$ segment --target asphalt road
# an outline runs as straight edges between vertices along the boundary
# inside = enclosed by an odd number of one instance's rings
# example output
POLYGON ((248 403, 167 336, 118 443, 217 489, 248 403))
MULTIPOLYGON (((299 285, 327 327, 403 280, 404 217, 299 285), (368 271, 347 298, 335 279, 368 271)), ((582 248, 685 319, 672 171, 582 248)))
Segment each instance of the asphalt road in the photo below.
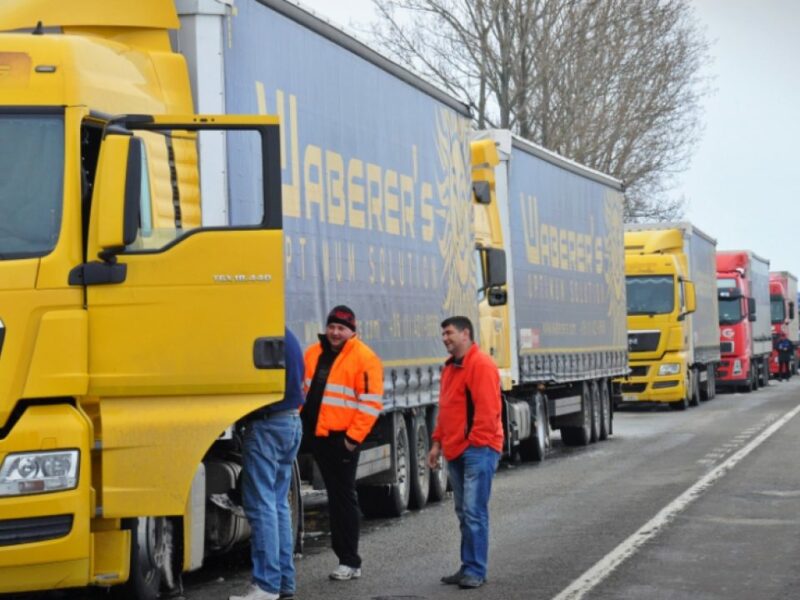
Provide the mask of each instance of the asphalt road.
MULTIPOLYGON (((308 542, 306 554, 298 561, 298 599, 395 600, 463 598, 541 599, 756 600, 800 598, 800 415, 800 380, 800 376, 787 383, 776 383, 751 394, 725 394, 685 412, 638 408, 615 414, 615 434, 609 441, 574 450, 556 446, 542 465, 502 466, 495 479, 491 507, 490 581, 478 591, 464 591, 438 583, 440 577, 457 569, 459 540, 451 499, 391 521, 366 521, 362 537, 363 577, 355 582, 331 582, 326 576, 337 564, 324 533, 324 509, 310 528, 321 530, 308 542)), ((218 600, 244 589, 250 579, 247 552, 240 552, 186 577, 184 597, 190 600, 218 600)))

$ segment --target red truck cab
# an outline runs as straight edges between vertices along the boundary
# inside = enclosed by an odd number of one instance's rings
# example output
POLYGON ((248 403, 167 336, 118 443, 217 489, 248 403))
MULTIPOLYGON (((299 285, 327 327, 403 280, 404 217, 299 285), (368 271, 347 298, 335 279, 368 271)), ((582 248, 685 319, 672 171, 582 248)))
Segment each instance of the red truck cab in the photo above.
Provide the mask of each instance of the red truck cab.
POLYGON ((717 253, 717 283, 718 293, 721 361, 717 371, 717 385, 722 388, 731 388, 749 392, 767 383, 769 375, 768 359, 771 348, 771 336, 767 319, 769 313, 768 280, 768 262, 747 251, 723 251, 717 253))

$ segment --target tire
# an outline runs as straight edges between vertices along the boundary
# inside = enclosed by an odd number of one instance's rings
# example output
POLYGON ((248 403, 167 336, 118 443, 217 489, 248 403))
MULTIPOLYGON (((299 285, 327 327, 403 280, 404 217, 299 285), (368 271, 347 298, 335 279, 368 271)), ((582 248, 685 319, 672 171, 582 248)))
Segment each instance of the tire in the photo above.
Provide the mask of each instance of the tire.
POLYGON ((701 400, 707 401, 714 398, 716 394, 715 385, 715 374, 713 366, 709 366, 706 371, 707 375, 706 386, 701 392, 701 400))
MULTIPOLYGON (((443 455, 440 455, 440 464, 439 468, 430 471, 430 484, 428 498, 428 502, 438 502, 444 499, 448 488, 448 475, 447 462, 443 455)), ((438 413, 438 406, 434 406, 430 413, 428 423, 428 428, 431 433, 434 429, 438 413)))
POLYGON ((165 517, 141 517, 131 519, 129 525, 131 532, 131 554, 129 579, 124 585, 115 590, 116 597, 131 600, 157 600, 162 589, 171 590, 177 587, 175 572, 176 550, 173 521, 165 517))
POLYGON ((410 453, 408 433, 404 417, 396 413, 394 417, 395 437, 395 444, 393 462, 396 483, 386 485, 368 486, 358 487, 359 503, 363 513, 369 517, 399 517, 407 509, 410 495, 409 466, 410 453))
POLYGON ((612 416, 612 411, 609 388, 606 380, 602 380, 599 382, 600 394, 600 408, 601 419, 599 437, 600 441, 605 441, 613 433, 612 416))
POLYGON ((409 473, 410 489, 408 507, 414 509, 421 509, 427 504, 430 487, 430 471, 427 464, 427 457, 429 450, 429 435, 424 416, 419 415, 411 417, 411 430, 409 450, 409 473))
POLYGON ((602 416, 601 413, 601 400, 597 381, 590 383, 591 405, 591 442, 594 443, 600 439, 600 433, 602 416))
POLYGON ((753 391, 757 391, 761 386, 761 364, 754 361, 753 376, 753 391))
POLYGON ((750 371, 747 383, 740 387, 742 392, 746 393, 750 393, 755 390, 755 386, 754 379, 755 381, 754 371, 752 363, 751 364, 750 371))
POLYGON ((691 370, 691 387, 690 385, 691 393, 690 402, 691 406, 697 407, 700 406, 700 392, 699 375, 699 371, 695 368, 691 370))
POLYGON ((592 426, 591 422, 592 418, 591 395, 589 383, 584 383, 582 387, 582 393, 580 418, 581 424, 577 426, 567 426, 561 427, 561 437, 565 445, 570 446, 585 446, 590 443, 592 426))
POLYGON ((531 437, 520 442, 519 449, 520 459, 524 461, 541 462, 545 459, 548 447, 550 446, 550 441, 549 422, 546 409, 546 399, 544 395, 537 392, 533 400, 533 431, 531 437))
POLYGON ((685 383, 686 392, 683 398, 676 402, 671 402, 668 404, 671 410, 682 411, 686 410, 689 406, 692 387, 692 382, 690 380, 685 383))

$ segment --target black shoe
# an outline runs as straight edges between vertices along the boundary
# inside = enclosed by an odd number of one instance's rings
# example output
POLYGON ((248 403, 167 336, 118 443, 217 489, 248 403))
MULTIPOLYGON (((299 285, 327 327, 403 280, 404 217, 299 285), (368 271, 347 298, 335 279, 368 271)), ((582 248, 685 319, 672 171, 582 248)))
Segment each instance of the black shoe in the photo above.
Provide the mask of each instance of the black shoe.
POLYGON ((468 575, 464 575, 458 582, 459 587, 463 589, 475 589, 481 587, 485 582, 485 580, 478 577, 468 575))
POLYGON ((279 595, 279 600, 295 600, 295 593, 293 592, 280 592, 279 595))
POLYGON ((448 585, 457 585, 465 577, 463 572, 460 568, 457 572, 451 575, 442 577, 441 582, 448 585))

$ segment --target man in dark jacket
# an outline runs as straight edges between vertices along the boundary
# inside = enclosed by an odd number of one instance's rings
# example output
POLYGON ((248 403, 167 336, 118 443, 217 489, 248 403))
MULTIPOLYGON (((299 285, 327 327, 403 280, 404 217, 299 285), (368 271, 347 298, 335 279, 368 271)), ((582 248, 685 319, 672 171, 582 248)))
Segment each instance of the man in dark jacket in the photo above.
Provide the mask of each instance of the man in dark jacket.
POLYGON ((779 367, 778 378, 780 380, 789 380, 792 374, 790 367, 791 360, 794 353, 794 345, 783 332, 776 346, 776 350, 778 351, 779 367))
POLYGON ((446 363, 441 378, 439 411, 428 462, 432 469, 437 469, 441 452, 448 461, 448 474, 454 493, 455 509, 461 532, 461 565, 456 573, 442 578, 443 583, 456 584, 463 588, 478 588, 486 581, 488 560, 489 522, 488 506, 492 481, 502 450, 504 437, 501 416, 502 409, 499 371, 490 357, 481 351, 474 342, 473 325, 467 317, 458 316, 447 319, 441 323, 443 343, 451 357, 446 363))
POLYGON ((231 596, 229 600, 275 600, 293 597, 295 590, 295 570, 293 562, 294 545, 288 496, 292 475, 292 467, 301 443, 302 427, 299 412, 304 400, 303 385, 303 357, 300 343, 291 331, 285 329, 285 395, 283 400, 258 410, 249 417, 243 445, 243 457, 242 494, 245 513, 252 529, 251 556, 253 567, 252 585, 244 596, 231 596))

